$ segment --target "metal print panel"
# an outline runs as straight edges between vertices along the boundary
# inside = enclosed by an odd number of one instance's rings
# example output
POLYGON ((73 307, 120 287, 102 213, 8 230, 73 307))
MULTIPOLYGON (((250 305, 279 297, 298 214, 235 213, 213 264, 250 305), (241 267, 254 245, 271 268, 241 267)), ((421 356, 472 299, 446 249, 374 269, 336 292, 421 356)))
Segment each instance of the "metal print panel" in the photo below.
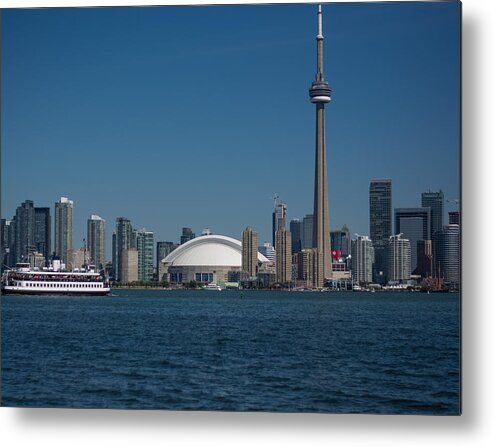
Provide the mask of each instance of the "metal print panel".
POLYGON ((461 5, 457 2, 323 3, 319 4, 15 9, 2 10, 2 358, 1 405, 16 407, 96 408, 446 415, 461 414, 460 387, 460 41, 461 5))

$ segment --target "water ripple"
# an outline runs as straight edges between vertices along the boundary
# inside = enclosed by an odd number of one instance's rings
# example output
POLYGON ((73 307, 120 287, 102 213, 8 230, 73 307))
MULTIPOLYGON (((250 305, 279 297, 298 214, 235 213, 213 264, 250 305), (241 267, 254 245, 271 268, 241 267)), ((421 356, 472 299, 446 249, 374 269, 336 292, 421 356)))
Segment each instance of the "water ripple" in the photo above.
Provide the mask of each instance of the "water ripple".
POLYGON ((194 410, 438 414, 458 414, 460 410, 459 393, 460 376, 459 361, 458 295, 450 294, 430 297, 417 294, 301 294, 273 292, 247 292, 241 300, 237 292, 222 292, 216 296, 196 292, 132 291, 116 291, 107 298, 67 297, 2 297, 2 405, 37 407, 120 408, 148 408, 194 410))

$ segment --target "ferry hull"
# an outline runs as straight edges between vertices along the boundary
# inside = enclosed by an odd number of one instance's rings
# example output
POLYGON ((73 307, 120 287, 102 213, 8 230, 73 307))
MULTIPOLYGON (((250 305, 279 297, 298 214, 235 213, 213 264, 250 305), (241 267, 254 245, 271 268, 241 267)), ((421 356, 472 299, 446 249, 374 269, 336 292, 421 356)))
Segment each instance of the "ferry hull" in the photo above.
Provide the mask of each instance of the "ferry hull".
POLYGON ((110 293, 110 289, 104 290, 94 290, 96 291, 83 290, 75 292, 73 291, 66 291, 54 290, 50 291, 46 290, 43 291, 39 290, 27 290, 23 289, 6 287, 1 287, 1 295, 28 295, 61 296, 82 296, 80 295, 89 296, 105 296, 110 293))

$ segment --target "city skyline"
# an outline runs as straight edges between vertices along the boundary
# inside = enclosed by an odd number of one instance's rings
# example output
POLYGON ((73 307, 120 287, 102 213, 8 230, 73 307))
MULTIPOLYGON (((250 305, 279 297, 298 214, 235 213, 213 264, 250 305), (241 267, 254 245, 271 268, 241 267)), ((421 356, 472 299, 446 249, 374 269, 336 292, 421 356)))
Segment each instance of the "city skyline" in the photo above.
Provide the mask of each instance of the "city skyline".
MULTIPOLYGON (((314 18, 316 5, 237 6, 129 8, 4 11, 2 19, 5 64, 1 67, 4 85, 2 203, 2 217, 11 218, 19 204, 29 198, 38 206, 52 207, 61 195, 74 201, 74 247, 82 246, 87 218, 96 213, 106 220, 110 235, 118 216, 128 217, 136 229, 146 227, 154 232, 156 241, 178 241, 182 226, 200 234, 203 228, 238 239, 247 224, 259 232, 259 244, 270 240, 273 193, 287 204, 287 222, 312 213, 314 128, 312 107, 305 94, 315 72, 314 18), (196 135, 190 135, 185 127, 188 94, 201 117, 196 135), (259 181, 247 188, 239 180, 243 168, 254 170, 259 181), (32 182, 20 183, 14 167, 20 155, 32 182), (278 96, 265 85, 274 77, 284 93, 278 96), (123 31, 131 22, 135 27, 127 48, 123 31), (243 31, 235 25, 248 23, 256 28, 243 31), (39 55, 33 54, 36 35, 40 40, 39 55), (244 87, 229 97, 232 86, 239 83, 244 87), (95 34, 91 37, 81 33, 89 25, 95 34), (80 87, 80 94, 72 89, 73 81, 80 87), (32 70, 44 58, 40 71, 32 70), (35 104, 26 112, 26 101, 35 104), (65 77, 56 74, 62 67, 65 77)), ((369 234, 367 187, 372 178, 393 178, 393 208, 419 207, 421 192, 444 190, 445 199, 455 200, 459 196, 458 81, 458 4, 401 5, 324 4, 324 26, 327 75, 335 92, 327 116, 327 149, 331 230, 338 230, 346 223, 352 233, 369 234), (380 64, 376 69, 364 49, 371 45, 380 64), (395 43, 384 38, 390 26, 395 43), (436 162, 443 166, 437 173, 436 162)), ((444 215, 457 205, 445 203, 444 215)), ((108 236, 106 253, 111 253, 108 236)))

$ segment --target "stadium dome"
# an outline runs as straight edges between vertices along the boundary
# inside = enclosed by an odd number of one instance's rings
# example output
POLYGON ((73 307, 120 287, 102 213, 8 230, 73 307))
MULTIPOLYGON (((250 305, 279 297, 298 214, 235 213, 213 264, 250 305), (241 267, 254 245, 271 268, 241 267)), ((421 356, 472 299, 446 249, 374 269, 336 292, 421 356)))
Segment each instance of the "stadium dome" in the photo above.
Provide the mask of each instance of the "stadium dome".
MULTIPOLYGON (((227 281, 231 279, 231 274, 240 272, 242 261, 242 246, 241 241, 226 236, 216 235, 203 235, 187 242, 177 248, 168 255, 161 261, 163 273, 168 274, 168 279, 172 282, 188 282, 193 280, 200 282, 214 282, 227 281)), ((257 252, 259 264, 269 262, 268 258, 257 252)))
MULTIPOLYGON (((163 262, 178 266, 192 266, 236 266, 241 267, 241 254, 242 246, 241 241, 226 236, 216 235, 205 235, 193 239, 180 246, 168 255, 163 262)), ((258 259, 260 263, 269 262, 267 258, 258 252, 258 259)))

